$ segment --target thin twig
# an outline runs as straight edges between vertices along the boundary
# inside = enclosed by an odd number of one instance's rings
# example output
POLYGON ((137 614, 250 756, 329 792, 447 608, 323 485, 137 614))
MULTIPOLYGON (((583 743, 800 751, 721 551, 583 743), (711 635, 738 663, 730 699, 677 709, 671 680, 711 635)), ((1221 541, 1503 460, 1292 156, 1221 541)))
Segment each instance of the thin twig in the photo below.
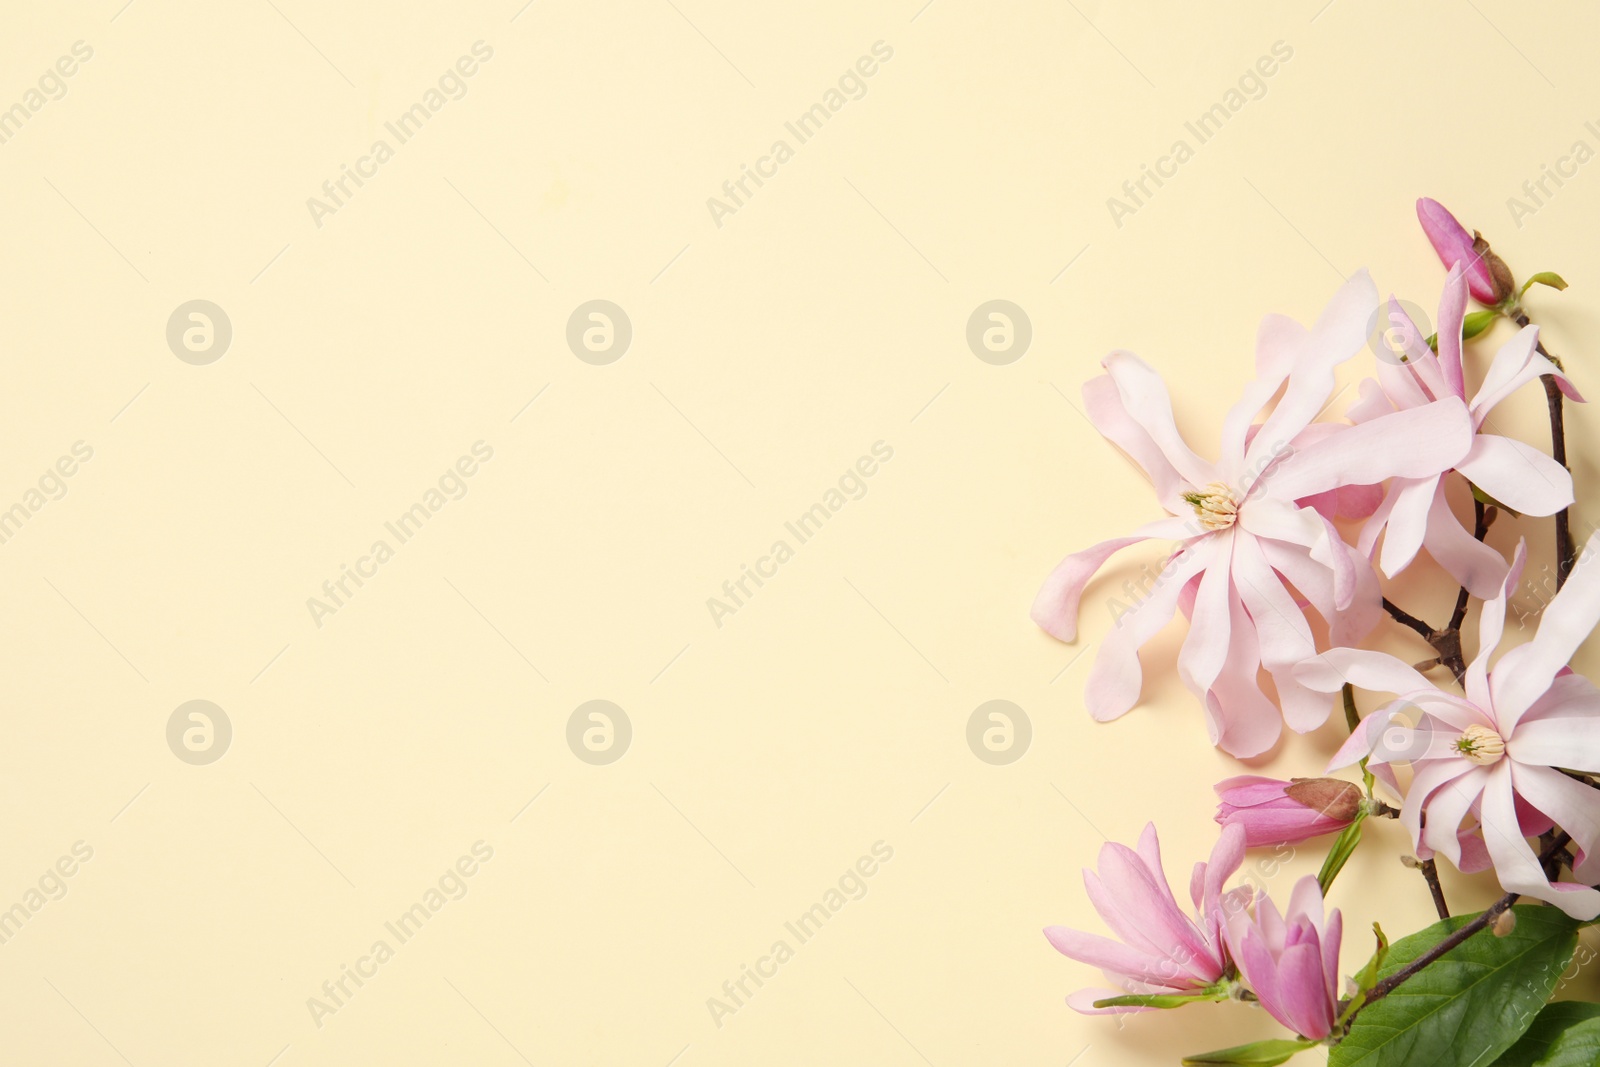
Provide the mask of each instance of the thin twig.
MULTIPOLYGON (((1388 995, 1397 987, 1448 952, 1490 925, 1519 899, 1519 893, 1507 893, 1488 908, 1397 972, 1377 983, 1367 992, 1362 1010, 1388 995)), ((1555 854, 1568 843, 1569 837, 1563 832, 1540 859, 1541 863, 1555 854)))
MULTIPOLYGON (((1564 421, 1564 401, 1558 380, 1553 374, 1540 376, 1546 397, 1552 444, 1552 458, 1564 468, 1568 469, 1564 421)), ((1555 517, 1556 560, 1557 564, 1556 581, 1558 591, 1566 580, 1576 562, 1576 547, 1572 537, 1570 523, 1570 509, 1563 508, 1555 517)), ((1521 308, 1517 307, 1511 313, 1512 320, 1520 327, 1529 326, 1531 319, 1521 308)), ((1540 339, 1536 344, 1536 351, 1551 361, 1559 370, 1563 367, 1561 361, 1546 349, 1540 339)))
POLYGON ((1419 867, 1428 885, 1437 914, 1440 919, 1450 919, 1450 914, 1438 876, 1435 861, 1430 858, 1419 862, 1419 867))
POLYGON ((1382 606, 1395 620, 1412 629, 1431 643, 1436 632, 1432 626, 1407 612, 1386 597, 1382 599, 1382 606))

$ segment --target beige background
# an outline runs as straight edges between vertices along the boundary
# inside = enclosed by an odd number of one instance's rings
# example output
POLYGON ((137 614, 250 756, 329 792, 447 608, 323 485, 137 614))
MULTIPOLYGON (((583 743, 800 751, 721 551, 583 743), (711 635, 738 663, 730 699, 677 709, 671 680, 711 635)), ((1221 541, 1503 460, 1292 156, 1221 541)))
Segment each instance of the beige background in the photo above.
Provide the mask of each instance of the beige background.
MULTIPOLYGON (((1070 405, 1106 349, 1126 345, 1159 365, 1202 452, 1248 369, 1256 320, 1270 310, 1310 319, 1347 273, 1368 265, 1380 285, 1431 309, 1443 273, 1414 224, 1413 199, 1434 194, 1487 233, 1518 270, 1559 269, 1574 288, 1532 302, 1584 387, 1600 321, 1600 163, 1588 165, 1519 230, 1504 203, 1597 122, 1593 13, 1579 4, 1260 2, 1222 10, 1105 3, 752 5, 699 0, 386 4, 108 2, 6 6, 0 108, 16 102, 80 39, 95 53, 0 151, 7 221, 0 276, 7 370, 0 426, 0 508, 16 503, 80 439, 94 454, 0 551, 9 736, 0 756, 0 908, 19 901, 78 840, 94 854, 0 951, 8 1062, 36 1064, 890 1064, 1139 1064, 1278 1032, 1240 1005, 1116 1023, 1074 1016, 1061 999, 1097 976, 1052 952, 1038 931, 1051 921, 1098 928, 1077 879, 1100 845, 1156 820, 1178 885, 1214 840, 1209 784, 1240 767, 1206 747, 1201 719, 1169 670, 1176 632, 1152 648, 1151 705, 1106 728, 1088 722, 1079 693, 1109 598, 1146 558, 1133 554, 1090 592, 1078 648, 1040 635, 1025 614, 1037 584, 1062 554, 1155 516, 1153 499, 1070 405), (305 204, 480 39, 494 59, 320 229, 305 204), (706 602, 881 439, 894 458, 735 615, 714 626, 706 602), (480 439, 495 457, 320 629, 305 604, 480 439), (1139 212, 1114 225, 1105 203, 1280 40, 1294 56, 1139 212), (319 1029, 306 1004, 481 839, 494 858, 319 1029), (720 229, 705 205, 880 40, 894 57, 720 229), (706 1006, 880 840, 894 859, 722 1027, 706 1006), (969 714, 989 699, 1015 700, 1032 719, 1032 747, 1009 767, 980 763, 964 740, 969 714), (625 307, 635 336, 621 361, 592 367, 565 346, 567 316, 594 297, 625 307), (963 338, 973 308, 998 297, 1027 310, 1033 345, 1008 367, 979 362, 963 338), (574 707, 614 700, 632 720, 632 748, 609 767, 581 763, 564 740, 574 707), (235 734, 219 762, 191 767, 166 746, 168 716, 191 698, 221 705, 235 734), (221 305, 235 334, 223 359, 194 367, 167 348, 167 317, 193 298, 221 305)), ((1366 957, 1370 920, 1402 933, 1430 916, 1423 885, 1394 861, 1402 836, 1389 825, 1343 878, 1347 971, 1366 957)), ((1338 741, 1335 730, 1287 744, 1266 767, 1311 773, 1338 741)), ((1537 396, 1502 420, 1544 442, 1537 396)), ((1268 880, 1279 887, 1316 866, 1309 852, 1268 880)), ((1458 907, 1490 895, 1449 880, 1458 907)), ((1407 601, 1438 614, 1445 591, 1407 601)))

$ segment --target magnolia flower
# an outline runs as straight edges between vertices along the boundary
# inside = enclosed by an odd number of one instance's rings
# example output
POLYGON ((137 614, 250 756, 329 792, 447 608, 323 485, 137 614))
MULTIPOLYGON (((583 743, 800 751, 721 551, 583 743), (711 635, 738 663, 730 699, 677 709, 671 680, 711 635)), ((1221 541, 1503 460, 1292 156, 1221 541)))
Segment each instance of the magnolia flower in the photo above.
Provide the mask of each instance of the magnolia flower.
POLYGON ((1285 781, 1255 776, 1238 776, 1220 782, 1214 787, 1221 800, 1215 821, 1225 826, 1238 825, 1245 830, 1247 848, 1293 843, 1344 829, 1355 819, 1363 800, 1361 790, 1352 783, 1330 778, 1300 779, 1285 781))
POLYGON ((1446 268, 1461 264, 1473 298, 1488 307, 1500 303, 1514 285, 1509 272, 1489 248, 1489 244, 1476 234, 1470 234, 1442 204, 1428 197, 1417 200, 1416 210, 1421 227, 1446 268), (1492 264, 1498 264, 1505 273, 1504 280, 1497 279, 1492 264))
POLYGON ((1080 600, 1090 578, 1120 549, 1150 539, 1178 541, 1178 546, 1144 599, 1119 616, 1102 643, 1087 683, 1086 706, 1097 720, 1115 719, 1135 705, 1143 688, 1139 651, 1183 605, 1192 622, 1178 658, 1179 675, 1205 707, 1212 742, 1238 757, 1260 754, 1277 740, 1283 722, 1303 733, 1323 723, 1333 702, 1297 684, 1292 668, 1316 649, 1299 597, 1305 598, 1328 621, 1336 645, 1358 642, 1380 618, 1378 587, 1369 562, 1344 543, 1324 514, 1305 502, 1392 478, 1433 479, 1467 454, 1472 427, 1463 401, 1452 396, 1349 426, 1311 425, 1334 396, 1336 367, 1362 348, 1377 301, 1375 287, 1364 270, 1343 285, 1310 331, 1279 315, 1265 319, 1258 334, 1257 376, 1225 419, 1217 462, 1201 459, 1177 431, 1166 386, 1151 368, 1130 353, 1114 352, 1102 362, 1108 374, 1088 381, 1083 391, 1087 414, 1104 436, 1130 456, 1149 477, 1167 517, 1066 557, 1045 581, 1032 607, 1033 620, 1064 642, 1075 640, 1080 600), (1273 678, 1282 710, 1260 690, 1256 673, 1264 666, 1273 678), (1255 421, 1282 391, 1262 423, 1255 421))
POLYGON ((1440 853, 1466 871, 1492 862, 1504 890, 1548 901, 1581 921, 1600 917, 1600 892, 1589 885, 1600 880, 1600 857, 1594 850, 1600 834, 1600 791, 1561 772, 1600 772, 1600 689, 1567 668, 1568 660, 1600 620, 1600 568, 1592 557, 1600 547, 1600 531, 1586 545, 1582 561, 1545 609, 1533 640, 1501 655, 1490 672, 1489 661, 1503 635, 1506 607, 1525 560, 1525 546, 1520 543, 1500 594, 1482 605, 1478 654, 1466 669, 1464 697, 1439 690, 1412 667, 1381 652, 1336 648, 1304 663, 1296 673, 1310 687, 1331 693, 1347 682, 1363 689, 1393 693, 1400 698, 1366 718, 1330 764, 1344 766, 1367 754, 1373 768, 1409 759, 1414 774, 1400 816, 1423 859, 1440 853), (1575 873, 1580 883, 1550 883, 1527 840, 1556 826, 1566 830, 1577 848, 1575 873), (1470 814, 1478 824, 1481 842, 1461 825, 1470 814))
POLYGON ((1225 943, 1244 978, 1268 1013, 1301 1036, 1318 1041, 1330 1035, 1338 1014, 1338 964, 1342 926, 1341 914, 1336 909, 1324 919, 1324 899, 1316 877, 1308 876, 1296 883, 1284 916, 1264 893, 1257 898, 1254 919, 1242 908, 1226 917, 1225 943))
POLYGON ((1227 911, 1242 907, 1249 895, 1248 888, 1223 893, 1222 885, 1240 868, 1244 853, 1244 830, 1234 827, 1225 828, 1207 862, 1196 863, 1189 886, 1196 916, 1186 915, 1176 900, 1164 875, 1154 823, 1146 825, 1136 850, 1109 841, 1101 848, 1098 874, 1084 870, 1086 891, 1097 912, 1121 942, 1059 926, 1046 927, 1044 934, 1059 952, 1077 961, 1099 967, 1117 989, 1086 989, 1068 997, 1067 1003, 1084 1014, 1118 1013, 1149 1010, 1138 1006, 1093 1007, 1095 1001, 1126 994, 1192 994, 1215 985, 1230 971, 1223 944, 1222 925, 1227 911))
MULTIPOLYGON (((1478 391, 1468 403, 1474 434, 1470 450, 1455 468, 1486 495, 1519 513, 1546 517, 1573 504, 1573 482, 1566 468, 1534 447, 1498 434, 1481 432, 1494 406, 1522 386, 1546 374, 1554 375, 1569 398, 1583 400, 1561 371, 1536 351, 1538 327, 1526 326, 1500 349, 1478 391)), ((1504 557, 1465 530, 1446 501, 1444 475, 1421 478, 1396 478, 1359 537, 1358 547, 1370 557, 1380 534, 1385 534, 1379 563, 1390 578, 1408 566, 1423 547, 1456 581, 1480 599, 1493 598, 1505 577, 1504 557)), ((1360 398, 1347 414, 1357 423, 1425 406, 1447 396, 1466 400, 1462 354, 1462 328, 1467 296, 1463 264, 1457 263, 1448 274, 1438 313, 1437 356, 1427 345, 1420 330, 1396 301, 1390 301, 1389 316, 1404 352, 1399 358, 1377 360, 1378 378, 1362 382, 1360 398)))

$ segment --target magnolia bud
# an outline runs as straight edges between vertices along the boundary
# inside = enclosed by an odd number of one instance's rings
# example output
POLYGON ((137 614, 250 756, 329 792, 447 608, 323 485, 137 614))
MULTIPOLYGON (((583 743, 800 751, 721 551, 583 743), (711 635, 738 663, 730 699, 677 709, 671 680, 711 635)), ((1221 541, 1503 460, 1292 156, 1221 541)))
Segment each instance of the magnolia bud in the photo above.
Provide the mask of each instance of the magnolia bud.
POLYGON ((1497 916, 1493 924, 1492 929, 1494 936, 1504 938, 1515 930, 1517 923, 1516 913, 1508 909, 1497 916))
POLYGON ((1475 230, 1473 236, 1472 250, 1482 261, 1488 267, 1493 287, 1494 303, 1504 302, 1514 291, 1516 287, 1515 280, 1510 269, 1500 257, 1493 251, 1488 242, 1475 230))
POLYGON ((1316 836, 1340 831, 1357 817, 1362 801, 1362 792, 1353 784, 1335 779, 1296 779, 1288 782, 1256 776, 1241 776, 1221 782, 1215 788, 1221 800, 1215 820, 1223 826, 1237 824, 1245 829, 1247 847, 1259 847, 1299 842, 1316 836))
POLYGON ((1485 305, 1498 304, 1504 295, 1497 293, 1497 285, 1490 266, 1477 252, 1476 242, 1448 210, 1435 200, 1424 198, 1417 201, 1417 212, 1420 224, 1443 264, 1448 268, 1460 263, 1473 298, 1485 305))
POLYGON ((1333 820, 1346 823, 1354 819, 1361 806, 1363 795, 1360 789, 1352 783, 1334 778, 1294 778, 1285 790, 1287 796, 1301 805, 1314 810, 1333 820))

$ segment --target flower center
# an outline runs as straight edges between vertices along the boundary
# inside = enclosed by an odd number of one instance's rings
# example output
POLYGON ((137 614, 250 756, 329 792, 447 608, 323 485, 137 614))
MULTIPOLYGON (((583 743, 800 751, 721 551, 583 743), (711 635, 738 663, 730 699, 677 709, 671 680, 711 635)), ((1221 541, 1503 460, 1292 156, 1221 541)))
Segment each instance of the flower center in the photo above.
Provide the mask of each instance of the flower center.
POLYGON ((1506 746, 1504 740, 1492 730, 1482 725, 1474 724, 1464 731, 1454 744, 1460 755, 1475 764, 1482 766, 1494 764, 1504 755, 1506 746))
POLYGON ((1232 527, 1237 519, 1239 499, 1232 489, 1220 482, 1212 482, 1202 489, 1184 494, 1182 498, 1193 506, 1201 526, 1210 531, 1218 531, 1232 527))

